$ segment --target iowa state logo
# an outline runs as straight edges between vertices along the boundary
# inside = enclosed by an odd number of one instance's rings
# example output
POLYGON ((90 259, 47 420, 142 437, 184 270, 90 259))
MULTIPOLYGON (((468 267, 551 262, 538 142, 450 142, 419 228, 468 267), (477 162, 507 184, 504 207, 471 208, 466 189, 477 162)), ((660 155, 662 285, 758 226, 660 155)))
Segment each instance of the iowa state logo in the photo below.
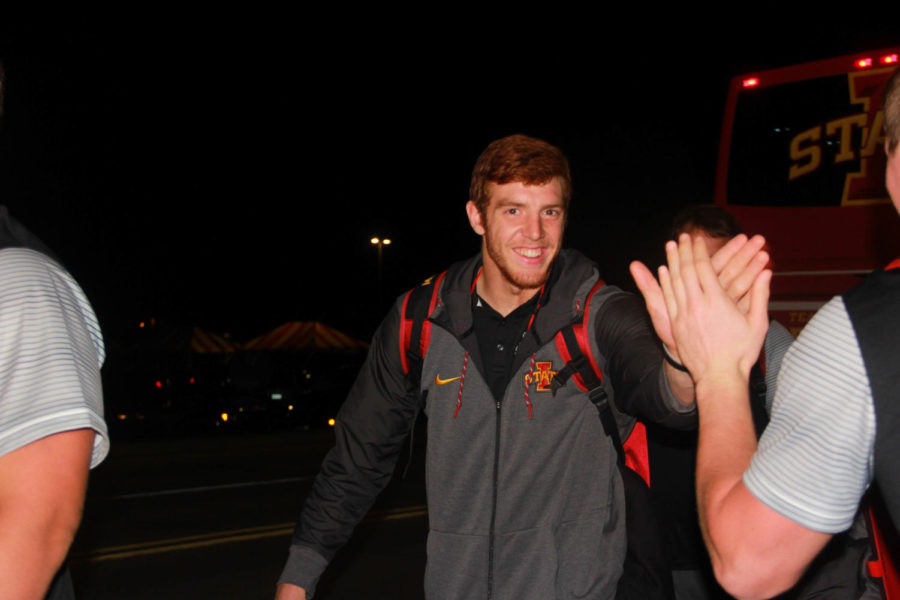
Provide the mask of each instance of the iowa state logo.
POLYGON ((545 362, 536 362, 534 371, 529 372, 524 375, 524 381, 526 388, 536 382, 536 391, 551 391, 550 385, 557 372, 552 369, 552 362, 547 361, 545 362))

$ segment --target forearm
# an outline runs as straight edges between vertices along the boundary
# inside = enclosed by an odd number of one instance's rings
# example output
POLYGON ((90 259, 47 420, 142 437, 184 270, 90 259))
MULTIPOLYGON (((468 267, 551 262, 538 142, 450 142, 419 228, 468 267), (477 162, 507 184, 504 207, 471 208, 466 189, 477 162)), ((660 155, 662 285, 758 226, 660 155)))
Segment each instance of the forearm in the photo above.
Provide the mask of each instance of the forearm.
POLYGON ((738 598, 768 598, 788 589, 802 576, 808 561, 802 557, 813 557, 827 540, 828 535, 810 531, 783 517, 760 502, 744 485, 742 478, 756 449, 756 439, 749 405, 747 384, 741 376, 698 383, 697 391, 700 426, 697 463, 697 490, 701 529, 717 579, 728 592, 738 598))
POLYGON ((751 414, 749 409, 747 384, 739 380, 731 381, 701 382, 697 388, 699 424, 696 483, 701 526, 714 566, 720 566, 728 563, 739 546, 742 532, 739 528, 725 525, 730 524, 732 493, 741 482, 741 478, 749 463, 756 446, 751 414))
POLYGON ((9 599, 43 598, 52 577, 64 560, 80 521, 88 473, 88 467, 94 435, 93 430, 76 430, 52 435, 22 447, 0 458, 0 598, 9 599))
MULTIPOLYGON (((287 594, 284 598, 291 598, 291 594, 297 593, 296 589, 302 589, 305 596, 314 594, 319 578, 330 561, 312 548, 298 544, 295 538, 290 548, 287 561, 278 580, 279 588, 279 594, 287 594)), ((298 523, 298 528, 303 526, 298 523)))
POLYGON ((43 598, 55 573, 62 564, 73 539, 80 519, 67 515, 43 515, 38 519, 28 507, 4 507, 0 522, 0 597, 11 600, 43 598))
POLYGON ((636 298, 630 294, 616 293, 605 300, 596 311, 596 331, 597 355, 609 357, 603 375, 608 376, 615 391, 615 404, 619 410, 628 414, 677 429, 696 429, 696 415, 690 407, 693 401, 693 385, 688 374, 677 372, 671 374, 662 357, 659 341, 653 331, 647 314, 636 298), (689 398, 686 403, 682 398, 689 398))

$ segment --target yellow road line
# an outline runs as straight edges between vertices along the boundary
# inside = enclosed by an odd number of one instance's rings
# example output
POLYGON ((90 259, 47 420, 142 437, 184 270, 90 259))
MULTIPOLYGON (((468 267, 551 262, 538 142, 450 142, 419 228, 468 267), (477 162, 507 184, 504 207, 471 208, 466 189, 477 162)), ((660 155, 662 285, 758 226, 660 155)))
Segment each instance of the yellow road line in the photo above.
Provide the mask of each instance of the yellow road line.
MULTIPOLYGON (((210 546, 228 543, 289 535, 293 532, 294 523, 282 523, 273 525, 261 526, 186 536, 109 547, 77 553, 71 557, 70 562, 74 564, 131 558, 135 557, 210 546)), ((420 517, 428 514, 425 505, 418 505, 404 508, 373 511, 368 514, 362 523, 373 523, 420 517)))

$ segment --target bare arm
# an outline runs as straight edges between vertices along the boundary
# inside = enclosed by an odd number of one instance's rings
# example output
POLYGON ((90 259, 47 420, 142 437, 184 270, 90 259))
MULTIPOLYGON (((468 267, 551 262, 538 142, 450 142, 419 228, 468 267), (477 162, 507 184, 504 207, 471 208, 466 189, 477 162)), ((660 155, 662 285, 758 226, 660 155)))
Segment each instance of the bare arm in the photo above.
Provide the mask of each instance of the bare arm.
POLYGON ((678 340, 680 354, 695 380, 700 421, 697 480, 701 525, 717 577, 729 592, 741 598, 769 597, 793 585, 830 536, 804 527, 780 515, 762 503, 745 488, 742 477, 757 446, 747 400, 749 371, 759 352, 767 327, 766 304, 771 273, 765 270, 754 280, 745 313, 723 288, 715 273, 701 241, 692 242, 683 235, 680 244, 667 244, 668 269, 660 268, 661 289, 645 279, 638 282, 643 294, 658 303, 660 294, 671 318, 674 337, 678 340))
POLYGON ((697 390, 700 425, 697 471, 697 491, 701 527, 717 578, 724 588, 738 598, 769 598, 792 587, 802 575, 808 565, 830 539, 830 535, 808 529, 777 513, 753 496, 741 480, 757 447, 747 396, 747 383, 718 381, 698 384, 697 390))
POLYGON ((0 597, 11 600, 43 598, 54 574, 62 564, 80 522, 95 432, 89 428, 55 434, 38 440, 0 457, 0 597))

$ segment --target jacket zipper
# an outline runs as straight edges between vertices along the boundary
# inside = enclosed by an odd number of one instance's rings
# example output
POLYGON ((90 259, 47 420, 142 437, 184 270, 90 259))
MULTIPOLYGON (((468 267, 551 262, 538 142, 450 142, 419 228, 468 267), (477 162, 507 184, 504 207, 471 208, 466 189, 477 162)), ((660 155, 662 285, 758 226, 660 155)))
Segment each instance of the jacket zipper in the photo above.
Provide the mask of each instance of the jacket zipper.
MULTIPOLYGON (((487 600, 491 600, 493 596, 494 552, 495 540, 495 526, 499 479, 499 469, 501 422, 501 400, 496 400, 495 452, 494 456, 492 502, 489 535, 489 549, 487 595, 487 600)), ((519 345, 529 330, 537 311, 537 307, 526 329, 513 349, 513 360, 510 367, 514 364, 519 345)), ((508 381, 513 379, 511 373, 508 381)), ((541 292, 542 296, 544 289, 542 286, 541 292)), ((531 410, 529 406, 529 416, 531 410)))
POLYGON ((497 505, 498 486, 499 460, 501 413, 501 402, 497 399, 496 404, 495 454, 494 452, 493 480, 492 503, 489 536, 489 556, 488 569, 487 592, 487 600, 491 600, 492 596, 493 588, 494 549, 495 541, 495 524, 497 505))

